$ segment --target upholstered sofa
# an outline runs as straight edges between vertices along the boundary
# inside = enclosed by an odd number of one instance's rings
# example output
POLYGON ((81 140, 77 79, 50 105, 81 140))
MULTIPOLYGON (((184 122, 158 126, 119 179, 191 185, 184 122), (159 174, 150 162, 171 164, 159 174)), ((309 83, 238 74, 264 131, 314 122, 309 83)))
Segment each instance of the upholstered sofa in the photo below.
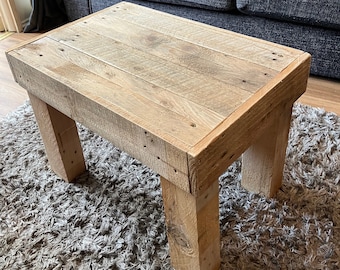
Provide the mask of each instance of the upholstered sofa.
MULTIPOLYGON (((187 18, 248 35, 297 48, 309 52, 312 56, 311 74, 332 78, 340 79, 340 0, 334 0, 222 0, 157 0, 153 1, 141 0, 128 0, 128 1, 187 18)), ((84 16, 120 2, 120 0, 65 0, 64 2, 68 19, 72 21, 84 16)))

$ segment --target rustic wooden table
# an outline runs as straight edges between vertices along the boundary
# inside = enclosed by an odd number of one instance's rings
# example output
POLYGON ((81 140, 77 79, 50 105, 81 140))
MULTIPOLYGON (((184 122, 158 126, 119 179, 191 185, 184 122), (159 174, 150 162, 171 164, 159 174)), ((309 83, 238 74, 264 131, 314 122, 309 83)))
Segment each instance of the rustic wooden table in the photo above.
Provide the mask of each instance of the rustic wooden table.
POLYGON ((294 102, 305 90, 309 71, 310 55, 298 50, 256 39, 170 15, 132 4, 124 2, 47 33, 6 53, 16 81, 28 91, 45 146, 50 164, 54 171, 66 180, 71 181, 86 169, 75 122, 78 121, 109 140, 160 174, 172 263, 175 269, 218 269, 220 262, 220 234, 219 227, 218 178, 243 152, 242 184, 251 191, 262 193, 267 196, 273 196, 281 184, 292 106, 294 102))

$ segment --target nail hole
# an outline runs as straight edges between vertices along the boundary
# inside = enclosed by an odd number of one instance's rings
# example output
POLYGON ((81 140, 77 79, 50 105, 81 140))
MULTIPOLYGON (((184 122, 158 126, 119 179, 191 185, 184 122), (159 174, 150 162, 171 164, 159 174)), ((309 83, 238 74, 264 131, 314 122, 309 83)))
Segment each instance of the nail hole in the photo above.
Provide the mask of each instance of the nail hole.
POLYGON ((191 123, 190 126, 192 127, 196 127, 196 124, 195 123, 191 123))

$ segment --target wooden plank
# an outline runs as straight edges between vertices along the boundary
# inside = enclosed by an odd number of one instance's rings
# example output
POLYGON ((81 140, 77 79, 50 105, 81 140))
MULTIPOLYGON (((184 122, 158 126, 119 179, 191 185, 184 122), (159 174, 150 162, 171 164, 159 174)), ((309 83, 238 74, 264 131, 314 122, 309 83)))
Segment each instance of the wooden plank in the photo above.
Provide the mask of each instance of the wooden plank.
POLYGON ((7 1, 6 0, 4 1, 0 1, 0 10, 2 19, 4 23, 5 29, 7 31, 15 32, 16 30, 15 22, 13 20, 10 8, 7 1))
POLYGON ((70 182, 86 170, 83 154, 75 122, 71 119, 53 108, 38 98, 31 94, 29 94, 30 99, 40 131, 41 136, 43 140, 50 166, 51 166, 54 172, 58 174, 61 178, 70 182))
MULTIPOLYGON (((5 55, 5 51, 12 47, 37 37, 41 38, 42 34, 30 33, 16 33, 0 42, 0 82, 1 80, 0 89, 0 119, 15 109, 26 101, 28 97, 25 90, 16 83, 14 82, 13 77, 7 62, 5 55)), ((313 76, 309 78, 306 92, 300 97, 299 102, 326 109, 327 111, 331 111, 340 115, 340 90, 340 82, 335 80, 313 76)))
POLYGON ((248 62, 221 52, 211 50, 193 43, 174 37, 165 33, 161 33, 143 26, 126 21, 122 24, 120 19, 112 15, 105 15, 94 17, 85 24, 81 22, 72 28, 78 31, 83 28, 86 31, 91 31, 93 35, 98 32, 98 28, 101 29, 100 34, 104 36, 137 49, 175 64, 185 68, 202 74, 207 77, 211 77, 230 85, 247 91, 254 92, 260 88, 277 74, 277 71, 262 66, 257 64, 248 62), (234 66, 238 66, 237 70, 234 66))
POLYGON ((191 188, 188 179, 187 153, 177 148, 174 143, 168 143, 164 141, 150 132, 130 122, 127 122, 117 117, 108 109, 98 104, 93 104, 91 100, 82 98, 78 95, 74 95, 74 100, 76 100, 75 106, 78 108, 75 114, 75 118, 78 122, 83 123, 89 128, 110 141, 116 146, 122 150, 127 152, 162 176, 165 177, 174 184, 185 191, 190 192, 191 188))
POLYGON ((196 198, 190 194, 180 189, 167 180, 161 177, 162 192, 165 212, 168 238, 170 248, 171 260, 174 269, 186 270, 197 269, 218 270, 220 263, 220 243, 219 220, 219 198, 218 193, 219 189, 217 180, 201 197, 196 198))
POLYGON ((282 106, 278 106, 273 113, 273 118, 264 132, 242 156, 242 186, 246 188, 249 191, 264 195, 267 197, 273 197, 282 185, 283 169, 285 161, 289 130, 293 103, 282 106))
MULTIPOLYGON (((79 154, 71 146, 76 137, 73 119, 80 122, 153 169, 161 175, 161 180, 172 263, 176 269, 218 269, 220 263, 218 193, 219 188, 218 177, 245 149, 255 142, 247 157, 250 161, 249 174, 258 163, 266 179, 273 173, 277 176, 281 168, 285 137, 280 135, 270 142, 281 153, 277 155, 264 144, 265 138, 272 137, 268 131, 280 114, 284 114, 273 135, 279 134, 279 130, 286 136, 289 111, 294 101, 305 91, 310 63, 310 56, 299 51, 175 17, 126 3, 121 4, 48 34, 38 41, 7 53, 16 80, 29 91, 39 120, 46 140, 51 136, 53 143, 46 141, 53 160, 54 151, 60 151, 56 155, 58 161, 51 161, 67 178, 68 166, 75 163, 74 154, 79 154), (106 16, 115 16, 110 20, 115 26, 111 36, 108 28, 104 27, 101 34, 95 32, 95 28, 105 24, 106 16), (250 91, 246 91, 238 83, 243 76, 246 84, 249 78, 250 91), (235 70, 240 69, 241 78, 225 61, 235 60, 235 70), (262 154, 260 162, 254 162, 253 153, 262 154), (253 78, 268 71, 268 78, 253 78), (278 167, 266 169, 278 161, 278 167), (222 75, 234 77, 225 79, 222 75), (275 160, 267 161, 275 155, 275 160), (218 59, 223 55, 226 59, 218 59), (62 157, 65 149, 66 157, 62 157)), ((271 192, 277 188, 279 181, 265 180, 265 190, 271 192), (268 183, 275 185, 267 188, 268 183)), ((253 182, 249 177, 246 183, 253 182)))
POLYGON ((5 27, 5 25, 2 17, 1 10, 0 11, 0 31, 2 32, 6 30, 5 27))
POLYGON ((30 62, 28 64, 17 59, 18 55, 14 51, 7 55, 17 82, 26 89, 45 102, 56 108, 64 114, 81 123, 93 130, 100 135, 109 140, 116 146, 140 160, 145 164, 183 189, 190 193, 190 186, 188 181, 187 152, 179 149, 186 149, 189 147, 175 139, 173 141, 167 142, 141 127, 131 122, 127 121, 121 116, 112 112, 111 104, 98 104, 98 99, 88 98, 60 82, 50 77, 48 74, 31 67, 34 64, 32 54, 29 54, 30 62))
POLYGON ((43 39, 17 51, 20 60, 41 71, 49 77, 54 79, 69 87, 97 103, 108 108, 128 121, 132 122, 168 141, 174 142, 178 141, 188 145, 192 145, 203 137, 210 129, 192 122, 192 119, 176 113, 170 109, 152 102, 144 97, 126 87, 120 86, 78 66, 57 54, 58 51, 61 52, 60 48, 55 48, 49 44, 43 39))
POLYGON ((209 109, 224 116, 229 115, 238 106, 248 99, 251 93, 234 86, 226 84, 218 80, 187 69, 186 68, 149 54, 145 51, 138 50, 107 37, 83 29, 80 34, 79 30, 74 30, 74 35, 71 36, 72 29, 64 29, 57 33, 53 33, 50 37, 73 48, 111 65, 129 74, 132 74, 150 83, 209 109), (106 44, 106 46, 100 46, 100 44, 106 44))
POLYGON ((113 13, 114 16, 122 20, 132 22, 166 34, 171 35, 176 38, 191 42, 207 48, 214 51, 218 51, 252 63, 260 64, 269 68, 279 71, 283 70, 295 57, 302 54, 302 51, 277 44, 254 38, 204 24, 151 9, 139 6, 127 2, 123 2, 114 6, 110 9, 103 11, 101 15, 113 13))
POLYGON ((58 47, 56 54, 80 67, 116 84, 128 89, 137 95, 141 95, 152 102, 164 107, 182 116, 191 120, 196 125, 206 127, 207 129, 211 129, 217 126, 224 118, 220 115, 190 100, 183 98, 176 94, 146 81, 131 74, 125 72, 118 68, 116 68, 108 63, 97 59, 86 54, 79 58, 79 51, 59 43, 53 40, 46 39, 45 41, 47 48, 58 47))
MULTIPOLYGON (((0 116, 0 120, 10 112, 15 110, 20 105, 24 103, 28 98, 25 90, 16 83, 14 81, 5 56, 5 52, 8 48, 21 43, 28 39, 32 39, 33 36, 41 36, 41 34, 18 33, 13 35, 0 42, 0 116)), ((334 112, 340 115, 340 90, 340 82, 326 78, 313 76, 309 78, 306 92, 301 97, 298 101, 304 104, 308 104, 317 107, 323 108, 328 111, 334 112)))
POLYGON ((225 169, 243 153, 266 129, 276 115, 273 110, 280 105, 289 104, 293 102, 305 92, 310 66, 310 55, 306 52, 303 56, 299 57, 286 69, 262 89, 255 94, 217 128, 199 143, 189 151, 189 171, 192 190, 193 194, 199 194, 207 188, 211 183, 223 173, 225 169))
POLYGON ((16 5, 14 0, 7 0, 7 4, 8 4, 11 15, 12 20, 14 24, 17 33, 18 32, 22 32, 23 28, 22 24, 21 19, 17 10, 16 5))

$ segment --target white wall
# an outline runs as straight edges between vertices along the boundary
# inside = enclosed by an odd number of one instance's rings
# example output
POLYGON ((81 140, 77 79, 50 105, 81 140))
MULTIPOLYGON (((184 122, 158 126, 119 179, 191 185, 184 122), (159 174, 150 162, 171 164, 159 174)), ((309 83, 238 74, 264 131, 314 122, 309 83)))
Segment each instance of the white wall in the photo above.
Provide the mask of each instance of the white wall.
POLYGON ((2 22, 2 18, 0 13, 0 31, 4 31, 5 30, 4 26, 2 22))
POLYGON ((23 24, 27 23, 32 9, 31 2, 30 0, 14 0, 16 7, 18 13, 23 24))

